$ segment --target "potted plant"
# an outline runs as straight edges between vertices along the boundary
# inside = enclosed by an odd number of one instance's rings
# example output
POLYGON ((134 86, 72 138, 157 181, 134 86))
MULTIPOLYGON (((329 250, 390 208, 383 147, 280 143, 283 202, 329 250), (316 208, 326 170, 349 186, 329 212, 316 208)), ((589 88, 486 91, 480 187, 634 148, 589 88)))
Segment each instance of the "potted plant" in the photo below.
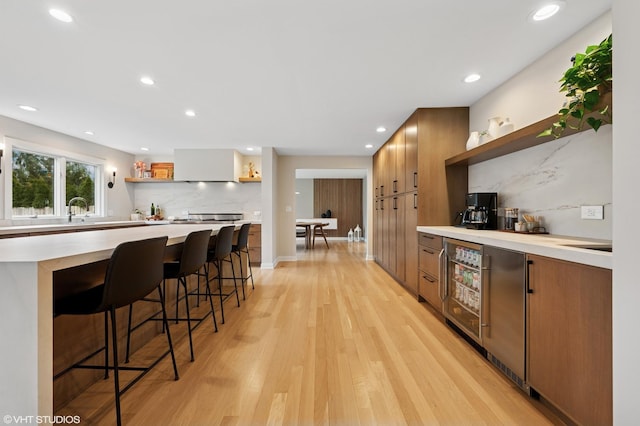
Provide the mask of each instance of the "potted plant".
POLYGON ((576 54, 572 59, 573 64, 564 74, 561 80, 560 92, 565 92, 568 99, 564 106, 558 112, 559 119, 548 129, 537 136, 552 136, 560 138, 567 127, 576 130, 582 129, 585 124, 597 131, 602 125, 612 122, 611 105, 611 97, 604 99, 606 94, 610 93, 612 89, 612 36, 610 35, 599 44, 588 46, 585 52, 576 54))

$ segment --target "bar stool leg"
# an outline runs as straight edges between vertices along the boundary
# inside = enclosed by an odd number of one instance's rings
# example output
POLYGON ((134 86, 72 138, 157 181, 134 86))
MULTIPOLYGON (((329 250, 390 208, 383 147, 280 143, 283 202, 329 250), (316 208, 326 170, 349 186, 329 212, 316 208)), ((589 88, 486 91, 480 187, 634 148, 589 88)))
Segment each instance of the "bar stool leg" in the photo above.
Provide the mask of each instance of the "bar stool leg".
POLYGON ((245 291, 245 281, 248 279, 244 277, 244 275, 242 261, 242 254, 239 250, 236 254, 238 255, 240 268, 241 281, 241 285, 243 293, 243 300, 246 300, 245 291))
POLYGON ((205 264, 205 272, 206 280, 205 280, 208 298, 209 300, 211 311, 213 319, 215 332, 218 332, 218 328, 213 305, 212 298, 212 293, 210 288, 209 277, 209 272, 207 264, 205 264))
POLYGON ((179 380, 179 375, 178 373, 176 360, 175 356, 171 337, 168 325, 167 315, 166 313, 164 295, 159 285, 157 288, 158 290, 160 303, 162 308, 163 320, 163 325, 166 329, 166 332, 169 346, 173 364, 175 380, 179 380))
POLYGON ((121 415, 120 398, 119 375, 118 362, 117 337, 116 314, 115 308, 109 308, 111 318, 112 334, 112 342, 113 352, 114 362, 113 360, 115 395, 116 411, 117 421, 117 425, 121 426, 121 415))
POLYGON ((128 318, 128 328, 126 347, 126 353, 125 364, 129 364, 130 344, 131 331, 132 317, 132 305, 129 305, 128 318))
POLYGON ((109 371, 108 367, 109 353, 109 344, 108 321, 109 314, 106 310, 104 313, 104 324, 105 334, 104 332, 105 340, 105 371, 104 380, 108 379, 109 375, 108 373, 109 371))
POLYGON ((186 278, 183 277, 178 279, 179 283, 178 284, 178 289, 182 283, 185 293, 185 301, 187 320, 188 332, 190 348, 191 361, 193 362, 195 360, 194 355, 192 338, 191 325, 190 312, 188 300, 188 291, 187 287, 186 278))

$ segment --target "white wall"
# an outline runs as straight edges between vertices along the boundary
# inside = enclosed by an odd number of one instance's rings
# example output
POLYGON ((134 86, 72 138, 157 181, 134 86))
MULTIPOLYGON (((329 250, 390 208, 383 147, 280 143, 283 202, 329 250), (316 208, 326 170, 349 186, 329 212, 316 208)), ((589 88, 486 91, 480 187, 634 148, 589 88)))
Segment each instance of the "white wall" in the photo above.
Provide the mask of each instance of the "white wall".
POLYGON ((613 346, 614 424, 619 425, 637 424, 640 417, 640 407, 637 387, 640 382, 640 351, 638 341, 638 302, 640 298, 640 283, 638 277, 638 260, 640 232, 636 218, 630 212, 636 212, 640 203, 637 198, 640 179, 640 145, 638 139, 638 95, 638 71, 640 64, 638 53, 640 2, 625 0, 613 0, 614 44, 614 84, 613 179, 613 197, 615 204, 613 215, 613 234, 614 246, 613 269, 613 346))
MULTIPOLYGON (((612 239, 612 126, 604 126, 598 133, 588 131, 519 152, 480 163, 469 167, 469 192, 498 191, 500 207, 519 207, 521 212, 530 213, 544 217, 544 223, 549 233, 607 239, 612 239), (605 205, 604 220, 599 221, 580 219, 580 205, 605 205)), ((470 130, 486 130, 489 118, 496 116, 510 117, 517 130, 556 113, 565 100, 565 94, 558 92, 560 78, 570 65, 570 57, 579 52, 583 52, 587 45, 599 43, 611 33, 611 13, 606 13, 470 107, 470 130)))
MULTIPOLYGON (((123 178, 129 175, 129 169, 133 166, 134 156, 130 154, 103 146, 6 117, 0 115, 0 139, 7 137, 21 140, 73 153, 81 154, 103 159, 107 167, 113 166, 118 169, 115 186, 111 189, 107 189, 108 175, 103 182, 105 193, 105 204, 108 220, 115 220, 128 219, 133 206, 133 189, 124 184, 123 178)), ((5 207, 4 203, 5 195, 5 187, 11 172, 11 158, 7 156, 2 159, 2 173, 0 177, 0 225, 7 225, 18 224, 9 217, 4 217, 5 207)), ((44 223, 43 219, 35 220, 21 220, 19 224, 36 223, 44 223)))
MULTIPOLYGON (((366 183, 372 181, 372 157, 359 156, 347 157, 317 157, 295 156, 284 156, 279 157, 277 177, 278 185, 277 184, 278 198, 275 213, 276 228, 278 232, 277 245, 277 260, 296 260, 295 221, 295 208, 296 204, 295 185, 295 169, 360 169, 367 170, 367 175, 363 182, 363 190, 366 195, 365 209, 366 215, 366 229, 372 229, 372 220, 373 200, 372 185, 366 183)), ((373 239, 367 239, 367 257, 371 259, 373 239)))
POLYGON ((314 218, 314 179, 296 179, 295 183, 296 199, 295 218, 314 218))
POLYGON ((276 235, 279 235, 280 228, 276 219, 279 200, 278 182, 279 164, 280 160, 274 148, 270 147, 262 147, 262 166, 263 170, 262 185, 262 230, 261 234, 262 242, 262 268, 274 268, 277 263, 277 240, 276 235))

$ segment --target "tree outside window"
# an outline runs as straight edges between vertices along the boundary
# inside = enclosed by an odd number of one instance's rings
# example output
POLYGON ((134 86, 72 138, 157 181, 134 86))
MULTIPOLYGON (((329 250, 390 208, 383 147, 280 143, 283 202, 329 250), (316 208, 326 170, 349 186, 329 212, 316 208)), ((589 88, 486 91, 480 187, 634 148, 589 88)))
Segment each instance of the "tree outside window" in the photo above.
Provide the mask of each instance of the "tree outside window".
MULTIPOLYGON (((96 185, 95 185, 98 166, 73 160, 66 160, 62 157, 58 157, 13 149, 12 187, 13 191, 12 200, 12 216, 36 216, 56 215, 56 200, 65 201, 65 207, 73 197, 82 197, 87 201, 88 211, 84 210, 84 205, 74 205, 72 213, 77 214, 95 214, 96 185), (64 194, 56 194, 56 163, 63 171, 65 178, 64 190, 64 194)), ((66 214, 65 209, 59 209, 60 214, 66 214)), ((59 184, 58 189, 63 187, 59 184)))

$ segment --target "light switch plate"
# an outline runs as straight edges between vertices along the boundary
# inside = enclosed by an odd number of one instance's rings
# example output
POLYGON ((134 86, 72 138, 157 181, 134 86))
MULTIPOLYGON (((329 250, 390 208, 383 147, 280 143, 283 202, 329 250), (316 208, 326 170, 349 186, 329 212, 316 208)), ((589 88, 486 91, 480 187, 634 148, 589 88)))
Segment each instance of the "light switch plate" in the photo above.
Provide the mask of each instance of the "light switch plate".
POLYGON ((581 219, 596 220, 603 220, 604 218, 603 216, 604 206, 599 205, 595 206, 581 206, 581 219))

